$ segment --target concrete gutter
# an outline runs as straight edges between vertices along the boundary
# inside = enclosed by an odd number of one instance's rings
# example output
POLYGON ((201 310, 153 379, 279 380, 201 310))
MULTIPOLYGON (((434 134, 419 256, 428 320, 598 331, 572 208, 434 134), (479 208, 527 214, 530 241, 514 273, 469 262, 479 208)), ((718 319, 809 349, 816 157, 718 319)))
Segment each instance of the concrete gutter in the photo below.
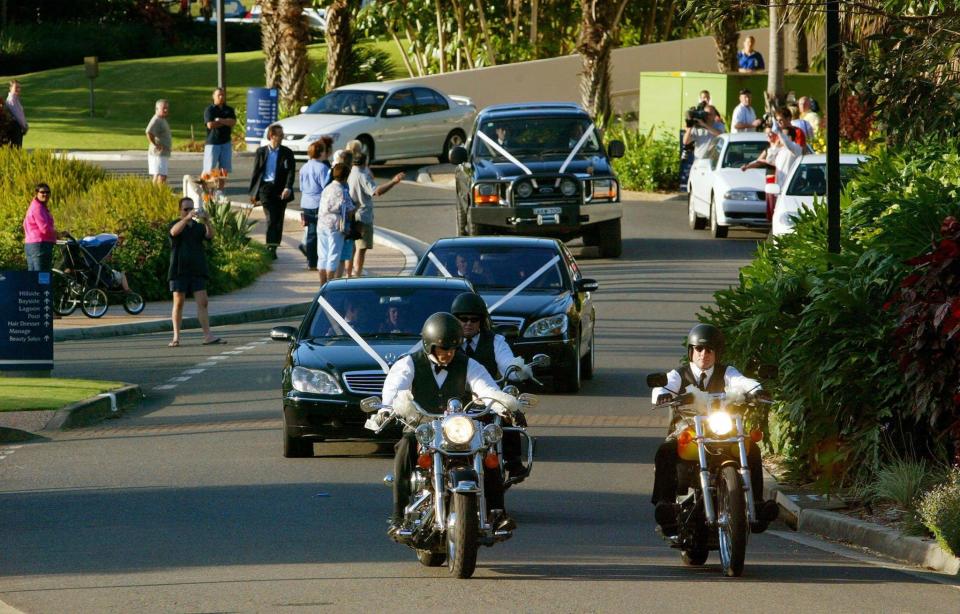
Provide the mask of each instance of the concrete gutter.
POLYGON ((143 397, 140 386, 132 384, 126 384, 121 387, 110 391, 72 404, 56 410, 0 412, 0 442, 26 441, 45 431, 58 431, 87 426, 100 422, 105 419, 118 416, 124 411, 137 407, 143 397))

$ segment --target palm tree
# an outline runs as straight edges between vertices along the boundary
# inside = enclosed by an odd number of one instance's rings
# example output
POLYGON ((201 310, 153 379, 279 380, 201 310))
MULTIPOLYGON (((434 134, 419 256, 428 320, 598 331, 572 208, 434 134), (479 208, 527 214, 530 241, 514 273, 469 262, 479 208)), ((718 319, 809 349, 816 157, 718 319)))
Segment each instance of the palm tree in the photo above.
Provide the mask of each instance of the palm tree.
POLYGON ((281 25, 279 17, 279 0, 261 0, 261 18, 260 22, 262 45, 264 55, 265 87, 270 88, 279 88, 281 81, 281 55, 280 51, 281 25))
POLYGON ((309 67, 307 47, 310 36, 309 28, 303 15, 304 0, 279 0, 280 31, 279 52, 282 71, 280 77, 280 102, 288 108, 296 107, 304 101, 309 67))
POLYGON ((714 23, 714 31, 713 35, 716 45, 717 63, 719 72, 737 72, 737 57, 739 33, 739 22, 742 16, 742 12, 732 9, 724 13, 723 17, 714 23))
POLYGON ((583 105, 600 127, 606 125, 612 112, 610 98, 610 60, 611 52, 616 40, 617 30, 627 0, 581 0, 581 30, 577 49, 581 56, 583 69, 580 84, 581 97, 583 105))
POLYGON ((352 39, 350 19, 350 10, 347 0, 334 0, 327 11, 326 39, 328 48, 326 78, 326 89, 329 91, 346 83, 352 52, 352 39))

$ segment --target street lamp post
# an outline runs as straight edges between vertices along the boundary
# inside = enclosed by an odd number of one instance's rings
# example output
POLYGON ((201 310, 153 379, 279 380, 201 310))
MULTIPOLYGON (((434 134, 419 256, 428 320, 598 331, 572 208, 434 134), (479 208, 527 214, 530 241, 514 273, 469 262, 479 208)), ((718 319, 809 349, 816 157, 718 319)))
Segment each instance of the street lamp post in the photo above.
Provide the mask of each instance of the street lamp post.
POLYGON ((839 160, 840 93, 838 85, 838 72, 841 52, 840 39, 839 0, 825 0, 826 10, 826 54, 827 118, 826 146, 828 229, 828 252, 836 254, 840 253, 840 183, 839 160))
POLYGON ((225 46, 224 0, 216 0, 217 31, 218 81, 218 87, 226 89, 225 46))

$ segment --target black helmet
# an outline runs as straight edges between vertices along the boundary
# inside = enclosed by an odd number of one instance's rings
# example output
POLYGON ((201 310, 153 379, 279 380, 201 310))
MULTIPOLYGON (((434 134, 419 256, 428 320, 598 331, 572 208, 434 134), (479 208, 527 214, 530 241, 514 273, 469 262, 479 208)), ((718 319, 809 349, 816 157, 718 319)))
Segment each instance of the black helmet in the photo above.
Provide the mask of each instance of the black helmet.
POLYGON ((486 304, 481 296, 473 292, 466 292, 458 295, 454 300, 451 306, 451 313, 456 316, 464 314, 469 314, 478 315, 485 320, 488 316, 488 309, 486 304))
POLYGON ((458 347, 463 343, 462 327, 458 319, 449 313, 439 312, 429 316, 422 327, 421 336, 424 349, 428 354, 432 354, 435 347, 438 346, 444 349, 450 349, 458 347))
POLYGON ((688 358, 691 353, 692 346, 704 346, 713 350, 718 357, 724 348, 724 335, 717 327, 707 324, 698 324, 689 331, 687 338, 688 358))

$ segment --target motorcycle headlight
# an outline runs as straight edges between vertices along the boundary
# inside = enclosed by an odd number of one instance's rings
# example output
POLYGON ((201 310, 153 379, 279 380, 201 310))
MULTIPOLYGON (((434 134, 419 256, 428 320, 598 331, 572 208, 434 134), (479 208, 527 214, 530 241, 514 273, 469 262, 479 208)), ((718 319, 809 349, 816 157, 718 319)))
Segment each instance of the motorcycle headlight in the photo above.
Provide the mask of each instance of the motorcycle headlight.
POLYGON ((415 432, 415 436, 418 442, 425 446, 432 445, 435 433, 432 424, 426 423, 418 426, 415 432))
POLYGON ((444 438, 449 442, 456 445, 463 445, 469 443, 472 439, 475 433, 475 426, 473 420, 464 416, 453 416, 443 420, 442 427, 444 438))
POLYGON ((757 201, 757 191, 736 190, 732 190, 724 193, 724 199, 738 201, 757 201))
POLYGON ((291 382, 294 389, 301 392, 307 392, 319 394, 332 395, 342 394, 342 390, 335 377, 325 371, 310 369, 298 366, 292 369, 291 376, 291 382))
POLYGON ((578 190, 577 185, 573 180, 569 179, 565 179, 561 181, 560 188, 562 194, 567 197, 572 196, 576 194, 578 190))
POLYGON ((557 336, 565 333, 568 326, 568 319, 565 314, 561 314, 544 318, 537 320, 527 327, 523 335, 524 338, 536 337, 557 336))
POLYGON ((528 181, 524 181, 517 184, 515 188, 516 195, 522 198, 529 198, 533 192, 533 187, 528 181))
POLYGON ((502 439, 503 433, 502 429, 499 425, 493 424, 487 424, 483 430, 483 439, 486 445, 493 445, 497 443, 502 439))
POLYGON ((731 432, 734 426, 731 416, 726 411, 715 411, 708 416, 708 425, 711 431, 717 435, 723 436, 731 432))

